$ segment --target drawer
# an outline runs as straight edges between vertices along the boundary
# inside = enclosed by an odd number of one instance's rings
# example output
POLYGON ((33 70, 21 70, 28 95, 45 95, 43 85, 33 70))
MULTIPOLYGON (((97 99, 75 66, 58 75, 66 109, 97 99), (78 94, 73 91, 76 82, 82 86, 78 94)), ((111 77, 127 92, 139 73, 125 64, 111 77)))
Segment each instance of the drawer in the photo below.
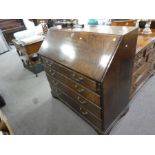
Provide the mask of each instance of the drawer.
POLYGON ((149 71, 150 70, 149 65, 150 64, 146 63, 143 65, 133 73, 132 79, 132 83, 133 81, 135 83, 140 76, 145 72, 149 71))
POLYGON ((149 63, 151 60, 151 62, 155 61, 155 49, 154 49, 150 52, 149 59, 149 63))
POLYGON ((144 51, 142 50, 138 52, 135 56, 135 62, 142 58, 143 58, 144 54, 143 55, 144 51))
POLYGON ((133 72, 136 72, 137 70, 138 69, 146 63, 145 59, 143 58, 140 59, 134 62, 134 65, 133 72))
POLYGON ((154 49, 153 45, 154 47, 154 44, 152 44, 148 46, 144 51, 144 57, 151 53, 154 49))
POLYGON ((151 72, 150 67, 148 64, 144 65, 136 74, 135 76, 134 74, 133 86, 136 87, 140 85, 143 81, 141 80, 145 80, 146 75, 148 77, 149 77, 151 72))
POLYGON ((66 94, 62 92, 59 90, 59 94, 58 98, 63 102, 70 106, 70 107, 84 118, 84 119, 98 128, 101 129, 102 125, 102 121, 93 116, 93 115, 81 106, 78 104, 73 100, 66 94))
POLYGON ((59 89, 66 94, 69 94, 72 99, 78 104, 82 107, 86 109, 94 115, 100 119, 101 119, 101 108, 97 106, 81 96, 82 95, 77 94, 76 92, 72 90, 68 87, 66 86, 62 83, 56 79, 52 78, 48 75, 47 76, 50 83, 51 87, 54 85, 59 89))
POLYGON ((49 69, 45 68, 46 71, 51 77, 60 81, 67 86, 82 96, 88 100, 94 103, 98 106, 100 106, 100 95, 99 95, 92 91, 84 87, 80 84, 79 84, 71 79, 70 79, 67 77, 56 71, 52 69, 48 70, 49 69))
POLYGON ((135 82, 132 83, 130 91, 130 99, 136 91, 141 87, 142 87, 142 83, 144 83, 146 79, 150 76, 150 71, 146 71, 148 72, 144 72, 143 74, 140 74, 142 75, 138 77, 140 78, 135 82))
POLYGON ((151 45, 144 49, 138 52, 135 57, 135 62, 138 61, 140 61, 138 60, 144 58, 145 59, 147 55, 151 53, 153 51, 151 50, 155 50, 153 48, 153 44, 151 44, 151 45))
POLYGON ((43 57, 43 61, 45 65, 45 66, 50 67, 55 70, 61 73, 71 79, 81 84, 87 88, 95 92, 99 93, 100 89, 100 87, 96 81, 90 79, 85 76, 81 75, 80 73, 74 72, 74 71, 67 68, 59 64, 55 63, 48 59, 44 58, 43 57))
POLYGON ((145 81, 150 75, 150 71, 146 71, 148 72, 144 72, 139 78, 133 86, 134 89, 138 89, 141 84, 145 82, 145 81))

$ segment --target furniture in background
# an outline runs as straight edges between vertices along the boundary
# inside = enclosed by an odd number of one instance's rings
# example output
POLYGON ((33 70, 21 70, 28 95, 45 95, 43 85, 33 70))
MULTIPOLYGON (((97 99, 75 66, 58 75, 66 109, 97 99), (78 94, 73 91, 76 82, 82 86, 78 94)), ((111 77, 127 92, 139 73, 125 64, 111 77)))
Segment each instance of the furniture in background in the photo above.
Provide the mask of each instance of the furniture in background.
MULTIPOLYGON (((139 32, 137 41, 136 52, 134 60, 134 63, 132 75, 132 81, 130 91, 130 99, 132 99, 132 98, 136 93, 155 72, 155 30, 153 29, 152 28, 153 33, 151 34, 143 34, 143 30, 142 28, 139 32)), ((116 22, 112 22, 112 25, 131 26, 135 26, 136 21, 135 20, 123 21, 125 20, 120 20, 116 22)), ((148 20, 142 21, 140 20, 139 24, 141 28, 141 22, 144 22, 146 25, 146 21, 148 20)), ((145 25, 142 27, 145 28, 145 25)), ((153 22, 153 21, 154 20, 150 21, 153 22)))
POLYGON ((67 105, 80 116, 96 129, 100 134, 108 134, 116 122, 126 113, 128 109, 130 85, 131 83, 133 62, 136 48, 136 44, 138 33, 138 29, 133 27, 126 27, 125 31, 123 27, 99 26, 94 27, 87 27, 79 29, 71 29, 73 30, 51 28, 48 33, 45 40, 42 45, 39 52, 41 56, 45 69, 48 81, 49 81, 52 95, 59 99, 67 105))
POLYGON ((150 77, 154 74, 155 70, 155 32, 152 32, 154 33, 148 35, 144 34, 141 33, 143 32, 139 32, 139 33, 137 41, 136 54, 134 60, 134 64, 132 76, 132 81, 130 93, 130 100, 136 93, 150 77))
POLYGON ((10 50, 10 48, 7 43, 5 39, 1 30, 0 31, 0 54, 4 53, 10 50))
POLYGON ((43 33, 42 26, 40 25, 38 26, 36 26, 35 29, 27 30, 15 33, 14 35, 16 39, 13 40, 13 42, 16 48, 18 54, 21 59, 22 62, 24 67, 30 71, 36 74, 36 77, 39 72, 43 71, 43 66, 40 60, 40 58, 37 53, 43 41, 44 37, 45 37, 43 33))
POLYGON ((22 19, 0 19, 0 29, 1 29, 8 44, 12 44, 12 39, 14 39, 14 35, 12 35, 16 32, 20 31, 25 30, 25 26, 22 19))
POLYGON ((111 22, 111 26, 136 26, 136 24, 137 20, 135 19, 128 19, 124 20, 112 20, 111 22))
POLYGON ((36 25, 37 25, 43 22, 47 24, 48 28, 60 25, 65 28, 66 28, 69 27, 67 28, 73 27, 81 24, 78 24, 78 20, 76 19, 35 19, 37 20, 33 19, 32 19, 35 24, 36 25))
POLYGON ((44 70, 43 67, 42 62, 41 64, 40 58, 37 53, 43 41, 44 40, 37 41, 33 43, 27 44, 29 43, 25 44, 24 44, 15 40, 13 40, 13 42, 16 48, 18 54, 22 62, 24 67, 35 74, 37 78, 37 74, 44 70))

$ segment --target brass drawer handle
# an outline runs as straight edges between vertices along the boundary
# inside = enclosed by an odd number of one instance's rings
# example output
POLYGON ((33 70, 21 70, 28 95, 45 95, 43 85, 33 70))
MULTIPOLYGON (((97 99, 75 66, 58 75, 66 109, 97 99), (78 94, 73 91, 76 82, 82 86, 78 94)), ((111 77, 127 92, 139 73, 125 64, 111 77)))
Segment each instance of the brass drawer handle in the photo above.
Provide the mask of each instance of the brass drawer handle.
POLYGON ((52 63, 51 61, 48 65, 51 67, 54 65, 53 61, 52 63))
POLYGON ((80 93, 84 92, 84 89, 78 89, 77 91, 80 93))
MULTIPOLYGON (((84 89, 82 88, 80 88, 76 90, 80 93, 84 92, 84 89)), ((75 84, 75 88, 78 88, 77 84, 76 86, 75 84)))
POLYGON ((87 115, 89 113, 87 111, 83 111, 83 110, 80 106, 80 110, 83 115, 87 115))
POLYGON ((54 71, 52 72, 51 68, 49 71, 52 76, 56 73, 54 71))
POLYGON ((61 91, 60 91, 57 89, 55 89, 55 90, 57 94, 57 96, 60 96, 62 94, 61 91))
POLYGON ((57 82, 54 80, 51 81, 53 85, 57 82))
POLYGON ((49 66, 51 67, 53 64, 51 61, 47 60, 45 60, 45 63, 49 66))
POLYGON ((79 77, 78 80, 81 81, 83 80, 83 77, 79 77))
POLYGON ((87 102, 85 100, 81 101, 79 96, 78 95, 77 99, 81 104, 85 104, 87 102))
POLYGON ((50 75, 54 75, 56 73, 51 69, 47 70, 50 72, 50 75))
POLYGON ((83 77, 76 78, 76 74, 74 72, 72 76, 73 77, 75 81, 79 82, 83 80, 83 77))
POLYGON ((142 57, 142 53, 141 52, 138 56, 138 58, 141 58, 142 57))
POLYGON ((54 86, 57 86, 58 84, 59 83, 54 80, 51 81, 54 86))

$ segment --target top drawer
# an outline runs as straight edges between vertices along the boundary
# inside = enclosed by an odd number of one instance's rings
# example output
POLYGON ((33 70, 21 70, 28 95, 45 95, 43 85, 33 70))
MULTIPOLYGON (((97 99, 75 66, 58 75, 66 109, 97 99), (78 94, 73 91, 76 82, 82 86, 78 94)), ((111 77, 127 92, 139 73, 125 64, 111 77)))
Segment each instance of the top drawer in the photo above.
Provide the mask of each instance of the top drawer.
POLYGON ((99 93, 100 91, 100 86, 97 84, 98 83, 78 73, 73 71, 73 70, 67 68, 59 64, 53 62, 53 61, 43 57, 43 59, 42 57, 45 67, 47 66, 50 67, 55 70, 61 73, 71 79, 81 84, 87 88, 95 92, 99 93))

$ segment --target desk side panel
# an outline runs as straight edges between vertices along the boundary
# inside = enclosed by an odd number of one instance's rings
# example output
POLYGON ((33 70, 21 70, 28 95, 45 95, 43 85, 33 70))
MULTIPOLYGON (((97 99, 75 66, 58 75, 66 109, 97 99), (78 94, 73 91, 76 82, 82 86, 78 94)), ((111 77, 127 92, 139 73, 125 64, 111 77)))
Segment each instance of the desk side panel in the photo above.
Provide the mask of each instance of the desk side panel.
POLYGON ((124 108, 128 106, 129 100, 129 94, 131 82, 132 71, 137 41, 138 31, 136 28, 135 30, 128 34, 123 37, 122 41, 119 46, 114 58, 104 79, 103 82, 103 104, 102 102, 103 107, 104 115, 103 113, 104 121, 104 131, 109 129, 119 116, 124 109, 124 108))

